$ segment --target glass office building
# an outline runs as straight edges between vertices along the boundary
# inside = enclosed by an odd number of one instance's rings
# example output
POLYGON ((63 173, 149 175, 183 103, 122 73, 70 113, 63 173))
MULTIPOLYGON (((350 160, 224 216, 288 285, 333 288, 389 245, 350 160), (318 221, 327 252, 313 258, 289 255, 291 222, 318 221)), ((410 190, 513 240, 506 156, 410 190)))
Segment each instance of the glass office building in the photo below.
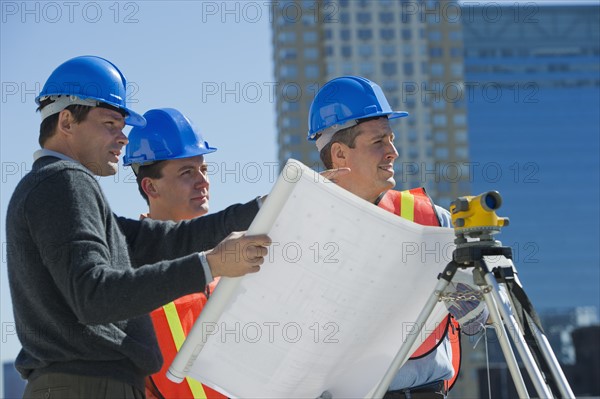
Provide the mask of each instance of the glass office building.
POLYGON ((519 275, 536 308, 559 308, 600 305, 600 219, 599 176, 600 93, 600 7, 591 5, 543 5, 529 3, 508 7, 481 6, 463 10, 463 27, 465 54, 465 94, 467 98, 470 157, 470 177, 473 194, 498 189, 505 201, 497 214, 510 217, 511 223, 498 237, 504 244, 512 246, 519 275))

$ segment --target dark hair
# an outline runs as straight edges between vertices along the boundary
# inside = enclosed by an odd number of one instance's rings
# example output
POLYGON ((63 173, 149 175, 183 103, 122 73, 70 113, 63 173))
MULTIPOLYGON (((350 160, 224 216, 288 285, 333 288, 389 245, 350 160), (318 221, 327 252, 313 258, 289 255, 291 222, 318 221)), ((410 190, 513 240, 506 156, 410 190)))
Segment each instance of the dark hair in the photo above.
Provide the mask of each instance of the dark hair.
POLYGON ((165 165, 165 161, 158 161, 153 163, 140 166, 137 171, 136 176, 136 180, 138 185, 138 189, 140 193, 149 206, 149 199, 147 195, 144 191, 141 184, 142 180, 147 177, 154 179, 163 178, 162 171, 165 165))
POLYGON ((331 141, 321 150, 320 154, 320 158, 326 169, 332 169, 333 165, 331 155, 331 147, 334 143, 338 142, 346 145, 351 148, 354 148, 356 139, 361 132, 359 128, 360 124, 364 122, 381 118, 388 118, 385 116, 375 116, 377 117, 366 118, 359 120, 357 124, 348 128, 340 130, 334 134, 331 141))
MULTIPOLYGON (((58 123, 59 113, 56 113, 45 118, 40 125, 40 132, 38 141, 41 147, 43 147, 46 141, 55 134, 56 128, 58 123)), ((75 104, 76 105, 71 105, 65 108, 71 112, 76 123, 84 121, 92 107, 83 105, 75 104)), ((42 101, 36 111, 41 111, 46 106, 52 103, 54 101, 48 98, 42 101)))
MULTIPOLYGON (((56 128, 58 123, 59 113, 56 113, 44 119, 40 125, 40 133, 38 141, 41 147, 43 147, 46 141, 55 134, 56 128)), ((71 112, 76 123, 83 122, 93 107, 79 104, 67 106, 65 109, 71 112)), ((125 111, 105 103, 100 103, 97 107, 105 108, 116 111, 125 117, 128 115, 125 111)), ((55 101, 49 98, 48 98, 41 101, 37 111, 41 111, 46 106, 55 101)))

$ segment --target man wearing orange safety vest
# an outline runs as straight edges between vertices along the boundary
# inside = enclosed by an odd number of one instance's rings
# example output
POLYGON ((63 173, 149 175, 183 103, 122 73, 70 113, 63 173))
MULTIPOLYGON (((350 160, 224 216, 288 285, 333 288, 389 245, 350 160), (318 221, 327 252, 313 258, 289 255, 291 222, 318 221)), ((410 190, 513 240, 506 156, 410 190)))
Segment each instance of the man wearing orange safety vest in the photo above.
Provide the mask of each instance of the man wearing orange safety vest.
MULTIPOLYGON (((129 135, 129 142, 124 160, 125 165, 131 165, 135 172, 139 190, 149 206, 149 213, 141 217, 178 222, 205 215, 209 209, 209 182, 204 155, 216 151, 216 148, 210 147, 199 132, 185 116, 175 109, 164 108, 150 110, 144 114, 147 122, 146 127, 133 129, 129 135)), ((215 280, 208 286, 206 294, 196 293, 182 297, 152 312, 151 316, 164 362, 161 370, 146 379, 146 397, 152 399, 227 398, 188 376, 180 385, 167 379, 166 373, 174 358, 203 308, 217 281, 215 280)))
MULTIPOLYGON (((349 173, 339 175, 333 179, 338 185, 373 204, 414 222, 424 225, 450 227, 450 215, 448 211, 434 204, 422 187, 401 192, 390 190, 395 186, 394 173, 394 162, 399 156, 394 144, 394 135, 388 120, 408 116, 406 112, 392 110, 379 86, 365 78, 353 76, 345 76, 328 81, 316 94, 309 111, 309 141, 315 141, 322 161, 326 169, 349 168, 349 173)), ((480 331, 488 316, 487 307, 480 301, 455 302, 448 308, 450 313, 439 326, 425 341, 398 372, 384 398, 444 398, 458 375, 460 364, 460 324, 464 333, 474 334, 480 331)), ((464 279, 459 283, 453 283, 455 290, 471 290, 464 279)))

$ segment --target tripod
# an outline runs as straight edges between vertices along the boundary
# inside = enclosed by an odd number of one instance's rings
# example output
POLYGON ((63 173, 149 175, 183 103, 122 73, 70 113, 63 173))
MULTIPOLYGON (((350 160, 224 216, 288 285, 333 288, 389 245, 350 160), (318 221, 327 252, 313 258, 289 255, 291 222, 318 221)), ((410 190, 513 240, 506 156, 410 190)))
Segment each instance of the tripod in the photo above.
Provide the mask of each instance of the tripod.
POLYGON ((417 318, 415 330, 409 335, 373 394, 373 398, 382 398, 398 370, 410 356, 409 352, 438 301, 454 299, 444 292, 459 268, 472 269, 474 283, 480 287, 487 306, 512 378, 520 398, 530 397, 508 338, 509 334, 532 381, 538 396, 542 398, 552 398, 559 393, 562 398, 571 398, 575 397, 543 332, 540 321, 517 278, 512 258, 512 248, 502 246, 500 242, 493 239, 492 235, 499 231, 499 226, 508 224, 508 219, 498 219, 495 215, 482 226, 469 226, 469 218, 476 219, 480 210, 491 213, 500 206, 501 198, 497 192, 489 192, 477 197, 461 197, 450 206, 457 237, 452 260, 438 277, 438 282, 432 294, 417 318), (460 212, 469 210, 472 199, 480 197, 483 205, 463 218, 459 218, 460 212), (500 283, 508 294, 508 301, 503 300, 500 294, 500 283), (474 239, 470 242, 467 237, 474 239))

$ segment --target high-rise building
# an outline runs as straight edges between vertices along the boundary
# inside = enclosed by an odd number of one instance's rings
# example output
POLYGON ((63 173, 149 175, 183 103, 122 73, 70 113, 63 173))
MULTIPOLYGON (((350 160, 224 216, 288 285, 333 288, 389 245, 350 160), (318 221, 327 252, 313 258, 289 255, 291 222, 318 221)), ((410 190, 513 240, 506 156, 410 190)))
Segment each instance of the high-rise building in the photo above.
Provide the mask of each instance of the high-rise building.
POLYGON ((537 3, 533 2, 507 6, 472 3, 463 12, 465 62, 472 188, 475 193, 498 189, 505 201, 497 214, 511 218, 511 223, 497 238, 513 248, 515 263, 524 287, 537 308, 562 308, 582 306, 600 307, 600 186, 600 5, 537 3))
POLYGON ((396 134, 395 143, 400 156, 396 163, 396 180, 398 189, 412 188, 424 185, 433 199, 447 207, 451 199, 469 192, 469 182, 466 174, 457 169, 468 162, 468 150, 465 102, 457 97, 463 90, 463 70, 462 27, 460 21, 460 10, 455 1, 362 1, 336 0, 327 2, 307 1, 279 1, 273 22, 273 36, 275 76, 279 86, 277 98, 277 119, 279 159, 282 164, 289 158, 295 158, 316 169, 319 167, 319 157, 314 144, 306 141, 308 109, 315 94, 326 81, 342 75, 358 75, 368 78, 381 86, 393 109, 409 111, 410 116, 392 123, 396 134), (451 179, 439 179, 443 173, 449 174, 451 179))
MULTIPOLYGON (((534 2, 508 5, 463 2, 462 14, 465 55, 465 94, 467 99, 470 155, 470 179, 474 193, 497 189, 505 200, 497 214, 510 217, 511 221, 498 237, 504 244, 512 247, 515 264, 524 287, 534 306, 540 312, 547 336, 576 396, 590 395, 594 381, 581 371, 595 368, 582 356, 576 357, 571 332, 581 326, 597 325, 600 300, 599 204, 600 158, 600 6, 564 2, 560 5, 534 2)), ((504 358, 492 332, 488 360, 481 342, 475 350, 465 346, 462 378, 454 393, 458 397, 487 397, 486 360, 492 368, 492 388, 498 397, 514 397, 514 392, 504 358)))

